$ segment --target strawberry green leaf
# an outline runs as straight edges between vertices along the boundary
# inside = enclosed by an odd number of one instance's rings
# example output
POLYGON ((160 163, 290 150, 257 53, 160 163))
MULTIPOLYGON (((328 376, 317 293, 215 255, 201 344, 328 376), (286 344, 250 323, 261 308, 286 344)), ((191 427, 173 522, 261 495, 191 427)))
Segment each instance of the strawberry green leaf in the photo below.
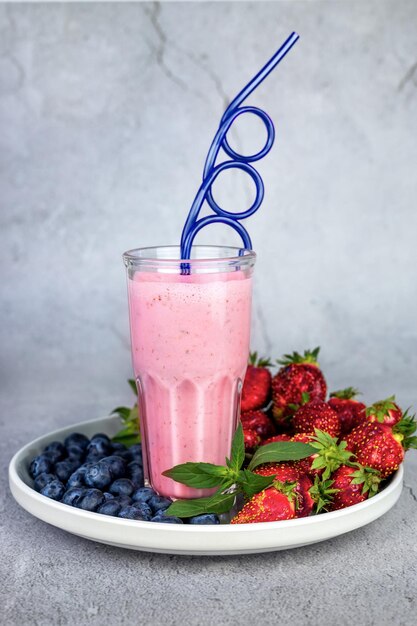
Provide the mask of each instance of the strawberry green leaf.
POLYGON ((255 352, 249 354, 249 364, 256 367, 270 367, 272 366, 272 362, 269 358, 261 357, 258 358, 258 354, 255 350, 255 352))
POLYGON ((301 396, 302 402, 302 404, 306 404, 307 403, 310 401, 310 394, 307 392, 302 392, 301 396))
POLYGON ((277 462, 303 459, 315 453, 314 449, 311 445, 299 442, 293 442, 284 441, 267 444, 258 448, 249 464, 248 469, 251 470, 261 464, 268 462, 277 462))
POLYGON ((231 456, 231 465, 230 467, 236 471, 239 471, 242 465, 245 458, 245 451, 243 429, 240 421, 234 435, 232 443, 231 456))
POLYGON ((285 354, 282 359, 277 360, 277 363, 284 366, 295 363, 297 364, 306 363, 317 364, 317 360, 320 349, 320 347, 317 347, 313 350, 306 350, 303 355, 302 355, 297 352, 290 354, 285 354))
POLYGON ((224 484, 233 482, 230 471, 227 467, 206 463, 187 462, 176 466, 163 472, 162 474, 178 482, 194 488, 210 488, 217 487, 224 484))
POLYGON ((178 516, 184 518, 206 513, 214 513, 219 514, 228 512, 233 506, 235 499, 235 493, 223 493, 220 491, 210 497, 188 500, 177 500, 168 507, 165 512, 168 515, 178 516))
POLYGON ((353 387, 347 387, 347 388, 340 390, 335 391, 330 393, 330 398, 348 399, 347 400, 353 399, 358 395, 362 395, 360 391, 353 387))

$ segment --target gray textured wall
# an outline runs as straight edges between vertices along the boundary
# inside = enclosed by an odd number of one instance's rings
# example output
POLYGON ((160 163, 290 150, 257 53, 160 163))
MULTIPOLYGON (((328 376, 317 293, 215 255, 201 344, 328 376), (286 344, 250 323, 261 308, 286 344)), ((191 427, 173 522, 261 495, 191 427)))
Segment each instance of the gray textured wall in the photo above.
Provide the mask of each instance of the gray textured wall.
MULTIPOLYGON (((287 1, 273 3, 0 5, 0 183, 1 229, 0 262, 2 301, 0 326, 2 387, 14 392, 9 410, 19 394, 45 405, 45 422, 67 423, 73 408, 79 418, 94 417, 129 396, 124 380, 131 374, 124 272, 121 251, 136 246, 177 243, 184 220, 200 178, 205 154, 227 101, 252 76, 294 28, 302 38, 280 67, 251 98, 252 103, 266 109, 277 124, 277 140, 272 152, 259 166, 268 190, 264 205, 248 224, 258 256, 253 348, 277 356, 287 351, 320 344, 331 387, 353 384, 363 389, 368 400, 395 392, 404 404, 414 403, 417 362, 416 232, 417 162, 417 3, 413 0, 351 2, 287 1)), ((241 209, 252 193, 246 181, 224 177, 216 190, 226 207, 241 209)), ((233 133, 234 144, 250 150, 257 141, 258 126, 243 123, 233 133)), ((238 242, 230 231, 215 227, 199 241, 238 242)))

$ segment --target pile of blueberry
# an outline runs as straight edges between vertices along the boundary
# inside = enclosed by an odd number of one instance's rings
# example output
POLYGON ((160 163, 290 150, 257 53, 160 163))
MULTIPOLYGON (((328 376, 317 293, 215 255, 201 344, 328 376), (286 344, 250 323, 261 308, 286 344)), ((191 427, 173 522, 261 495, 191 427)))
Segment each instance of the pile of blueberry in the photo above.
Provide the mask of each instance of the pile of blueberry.
POLYGON ((42 453, 33 459, 29 467, 29 472, 34 481, 34 488, 44 496, 74 507, 84 510, 121 518, 137 520, 180 524, 184 523, 197 524, 219 524, 218 516, 211 514, 199 515, 185 520, 164 514, 173 500, 159 495, 151 488, 144 486, 142 451, 140 443, 127 448, 123 443, 112 442, 106 434, 96 434, 90 439, 79 433, 71 433, 63 443, 55 441, 47 445, 42 453))

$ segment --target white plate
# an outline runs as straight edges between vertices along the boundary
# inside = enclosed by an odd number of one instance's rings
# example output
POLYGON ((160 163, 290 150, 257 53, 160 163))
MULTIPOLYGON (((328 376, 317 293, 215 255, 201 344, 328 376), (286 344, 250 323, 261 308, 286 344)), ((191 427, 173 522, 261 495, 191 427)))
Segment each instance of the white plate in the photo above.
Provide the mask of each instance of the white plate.
POLYGON ((177 525, 120 519, 81 510, 52 500, 41 495, 31 488, 32 481, 28 473, 28 467, 32 458, 41 452, 46 445, 54 440, 62 440, 73 431, 81 432, 90 437, 99 431, 113 436, 120 427, 119 417, 106 417, 61 429, 39 438, 23 447, 11 460, 9 468, 9 481, 11 492, 18 503, 35 517, 64 530, 88 539, 120 547, 151 552, 192 555, 221 555, 265 552, 293 548, 325 540, 356 529, 373 521, 384 514, 397 502, 402 490, 403 470, 401 466, 384 490, 369 500, 342 510, 305 518, 275 522, 237 525, 218 525, 208 526, 177 525))

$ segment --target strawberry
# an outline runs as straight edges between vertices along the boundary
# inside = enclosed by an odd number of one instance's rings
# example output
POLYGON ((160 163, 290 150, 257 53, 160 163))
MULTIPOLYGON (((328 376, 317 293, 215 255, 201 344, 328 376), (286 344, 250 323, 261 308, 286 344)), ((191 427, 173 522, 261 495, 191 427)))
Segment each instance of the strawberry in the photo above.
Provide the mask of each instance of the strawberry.
POLYGON ((276 480, 271 486, 256 494, 246 503, 238 514, 231 520, 230 524, 238 524, 262 522, 270 522, 295 518, 295 509, 296 497, 294 493, 294 484, 283 484, 276 480))
POLYGON ((292 439, 290 435, 284 434, 278 434, 280 435, 275 435, 261 442, 261 445, 266 445, 266 444, 278 442, 283 441, 291 441, 292 439))
POLYGON ((279 481, 284 483, 287 482, 291 483, 296 481, 300 477, 300 472, 298 468, 291 462, 287 462, 277 463, 269 462, 271 463, 266 463, 259 466, 254 470, 253 469, 254 473, 264 476, 269 476, 274 475, 279 481))
POLYGON ((261 439, 257 432, 249 428, 243 428, 244 441, 245 451, 250 453, 254 451, 259 445, 261 441, 261 439))
POLYGON ((271 419, 262 411, 257 410, 255 411, 250 411, 241 414, 241 422, 244 429, 249 429, 253 430, 258 434, 261 439, 266 439, 274 435, 276 431, 275 426, 271 419))
POLYGON ((295 463, 287 462, 283 463, 267 463, 260 466, 254 470, 254 473, 266 476, 274 475, 279 482, 284 483, 289 483, 294 485, 294 493, 296 497, 296 507, 295 511, 296 517, 304 517, 309 515, 313 509, 314 503, 309 491, 312 486, 312 483, 309 477, 298 469, 295 463))
POLYGON ((328 479, 332 473, 343 464, 347 464, 353 455, 352 452, 347 450, 347 445, 345 441, 338 442, 337 438, 331 436, 327 433, 316 429, 314 434, 298 433, 292 439, 292 441, 299 441, 304 443, 308 443, 316 449, 316 453, 304 459, 294 462, 294 464, 300 471, 312 477, 321 476, 323 480, 328 479))
POLYGON ((395 397, 394 395, 386 399, 376 402, 366 410, 366 416, 369 421, 373 422, 377 421, 378 422, 393 426, 400 421, 403 415, 402 411, 399 406, 395 402, 395 397))
POLYGON ((377 493, 381 477, 378 471, 356 464, 355 467, 344 465, 340 466, 331 476, 332 482, 331 487, 335 492, 330 502, 324 508, 328 511, 338 510, 364 501, 369 497, 371 497, 377 493))
POLYGON ((349 386, 349 388, 331 393, 328 403, 338 415, 341 423, 341 434, 342 436, 348 433, 366 418, 365 412, 366 410, 366 405, 356 400, 355 397, 360 393, 355 389, 349 386))
POLYGON ((354 429, 346 438, 347 448, 355 454, 358 462, 363 465, 380 471, 382 478, 386 478, 398 469, 404 458, 404 451, 412 447, 417 447, 417 438, 412 436, 416 429, 417 425, 413 418, 405 414, 402 420, 392 428, 384 423, 376 422, 365 422, 354 429))
POLYGON ((340 435, 340 418, 336 412, 328 403, 321 401, 310 401, 298 408, 293 417, 292 422, 294 428, 297 433, 310 433, 314 434, 315 429, 321 430, 329 434, 334 437, 340 435))
POLYGON ((271 372, 266 368, 272 365, 269 359, 258 358, 257 353, 251 353, 249 363, 243 384, 241 399, 241 409, 242 413, 260 408, 266 405, 269 399, 271 390, 271 372))
POLYGON ((292 405, 300 405, 302 401, 302 394, 309 394, 310 400, 319 400, 323 401, 326 397, 327 387, 324 377, 317 363, 317 358, 319 351, 319 347, 312 351, 305 351, 303 356, 296 352, 291 355, 284 355, 283 359, 277 362, 283 366, 273 378, 272 384, 273 415, 278 424, 285 425, 286 418, 290 417, 294 411, 292 405))

